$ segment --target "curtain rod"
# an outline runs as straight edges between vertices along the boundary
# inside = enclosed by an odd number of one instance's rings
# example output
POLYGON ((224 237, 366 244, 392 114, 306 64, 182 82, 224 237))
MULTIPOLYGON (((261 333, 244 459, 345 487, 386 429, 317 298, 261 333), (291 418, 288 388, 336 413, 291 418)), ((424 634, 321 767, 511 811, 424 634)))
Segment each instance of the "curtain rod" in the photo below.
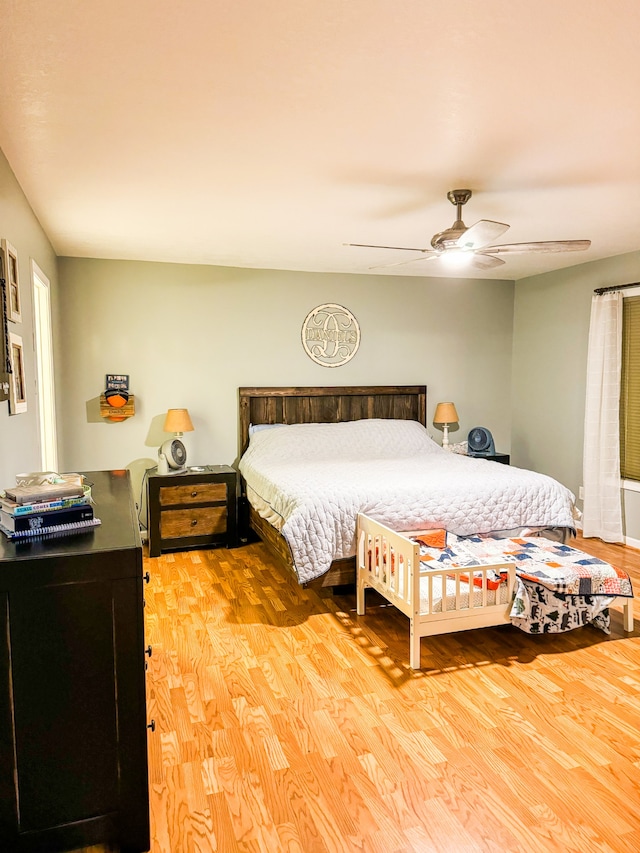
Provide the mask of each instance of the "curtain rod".
POLYGON ((625 289, 635 287, 640 287, 640 282, 635 283, 631 283, 622 285, 598 288, 593 291, 599 295, 606 293, 625 289))

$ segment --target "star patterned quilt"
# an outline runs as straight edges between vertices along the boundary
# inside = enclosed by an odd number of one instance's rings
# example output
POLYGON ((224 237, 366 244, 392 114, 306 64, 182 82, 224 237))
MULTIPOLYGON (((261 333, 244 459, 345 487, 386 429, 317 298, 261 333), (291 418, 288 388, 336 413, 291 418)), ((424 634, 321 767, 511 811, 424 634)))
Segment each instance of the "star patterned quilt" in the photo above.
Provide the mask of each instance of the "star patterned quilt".
POLYGON ((623 570, 575 548, 540 537, 496 538, 488 536, 461 537, 446 533, 444 548, 430 547, 420 542, 422 567, 432 565, 440 569, 447 566, 454 568, 503 562, 514 562, 518 581, 510 616, 512 624, 529 634, 557 633, 590 624, 608 633, 610 629, 609 606, 615 597, 634 597, 630 576, 623 570))

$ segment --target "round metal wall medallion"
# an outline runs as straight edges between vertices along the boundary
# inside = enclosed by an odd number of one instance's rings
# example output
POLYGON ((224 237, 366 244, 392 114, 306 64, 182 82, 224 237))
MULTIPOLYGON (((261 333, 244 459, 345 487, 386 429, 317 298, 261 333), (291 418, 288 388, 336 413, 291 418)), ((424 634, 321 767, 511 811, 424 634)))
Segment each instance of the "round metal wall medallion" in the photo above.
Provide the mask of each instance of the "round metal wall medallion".
POLYGON ((302 343, 306 353, 316 363, 325 367, 338 367, 348 362, 357 352, 360 342, 360 329, 357 319, 349 310, 339 304, 327 303, 319 306, 310 311, 302 324, 302 343))

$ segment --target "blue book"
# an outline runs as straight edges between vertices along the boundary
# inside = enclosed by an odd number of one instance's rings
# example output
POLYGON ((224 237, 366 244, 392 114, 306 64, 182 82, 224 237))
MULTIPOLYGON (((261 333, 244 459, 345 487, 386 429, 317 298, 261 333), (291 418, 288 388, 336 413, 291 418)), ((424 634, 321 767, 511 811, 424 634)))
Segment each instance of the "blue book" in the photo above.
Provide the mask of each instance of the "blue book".
MULTIPOLYGON (((87 493, 84 497, 68 498, 63 498, 55 500, 30 504, 19 504, 6 498, 0 498, 0 511, 3 510, 12 515, 34 514, 56 509, 65 508, 89 503, 90 499, 87 493)), ((86 487, 85 492, 90 492, 90 487, 86 487)))

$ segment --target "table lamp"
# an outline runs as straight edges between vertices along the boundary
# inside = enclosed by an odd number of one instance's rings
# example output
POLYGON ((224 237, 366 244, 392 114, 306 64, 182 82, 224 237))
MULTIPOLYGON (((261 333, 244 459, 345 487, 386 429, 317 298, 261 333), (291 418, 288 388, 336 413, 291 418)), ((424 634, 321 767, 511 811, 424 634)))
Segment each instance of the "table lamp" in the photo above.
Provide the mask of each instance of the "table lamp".
POLYGON ((443 428, 443 433, 442 448, 449 448, 448 430, 450 425, 458 422, 458 415, 455 406, 452 402, 441 402, 437 404, 433 421, 434 425, 441 425, 443 428))
POLYGON ((173 439, 169 439, 163 443, 159 449, 158 462, 158 474, 181 473, 186 469, 186 462, 187 456, 185 447, 181 440, 183 433, 195 430, 187 409, 168 409, 163 428, 165 432, 173 432, 175 435, 173 439))

